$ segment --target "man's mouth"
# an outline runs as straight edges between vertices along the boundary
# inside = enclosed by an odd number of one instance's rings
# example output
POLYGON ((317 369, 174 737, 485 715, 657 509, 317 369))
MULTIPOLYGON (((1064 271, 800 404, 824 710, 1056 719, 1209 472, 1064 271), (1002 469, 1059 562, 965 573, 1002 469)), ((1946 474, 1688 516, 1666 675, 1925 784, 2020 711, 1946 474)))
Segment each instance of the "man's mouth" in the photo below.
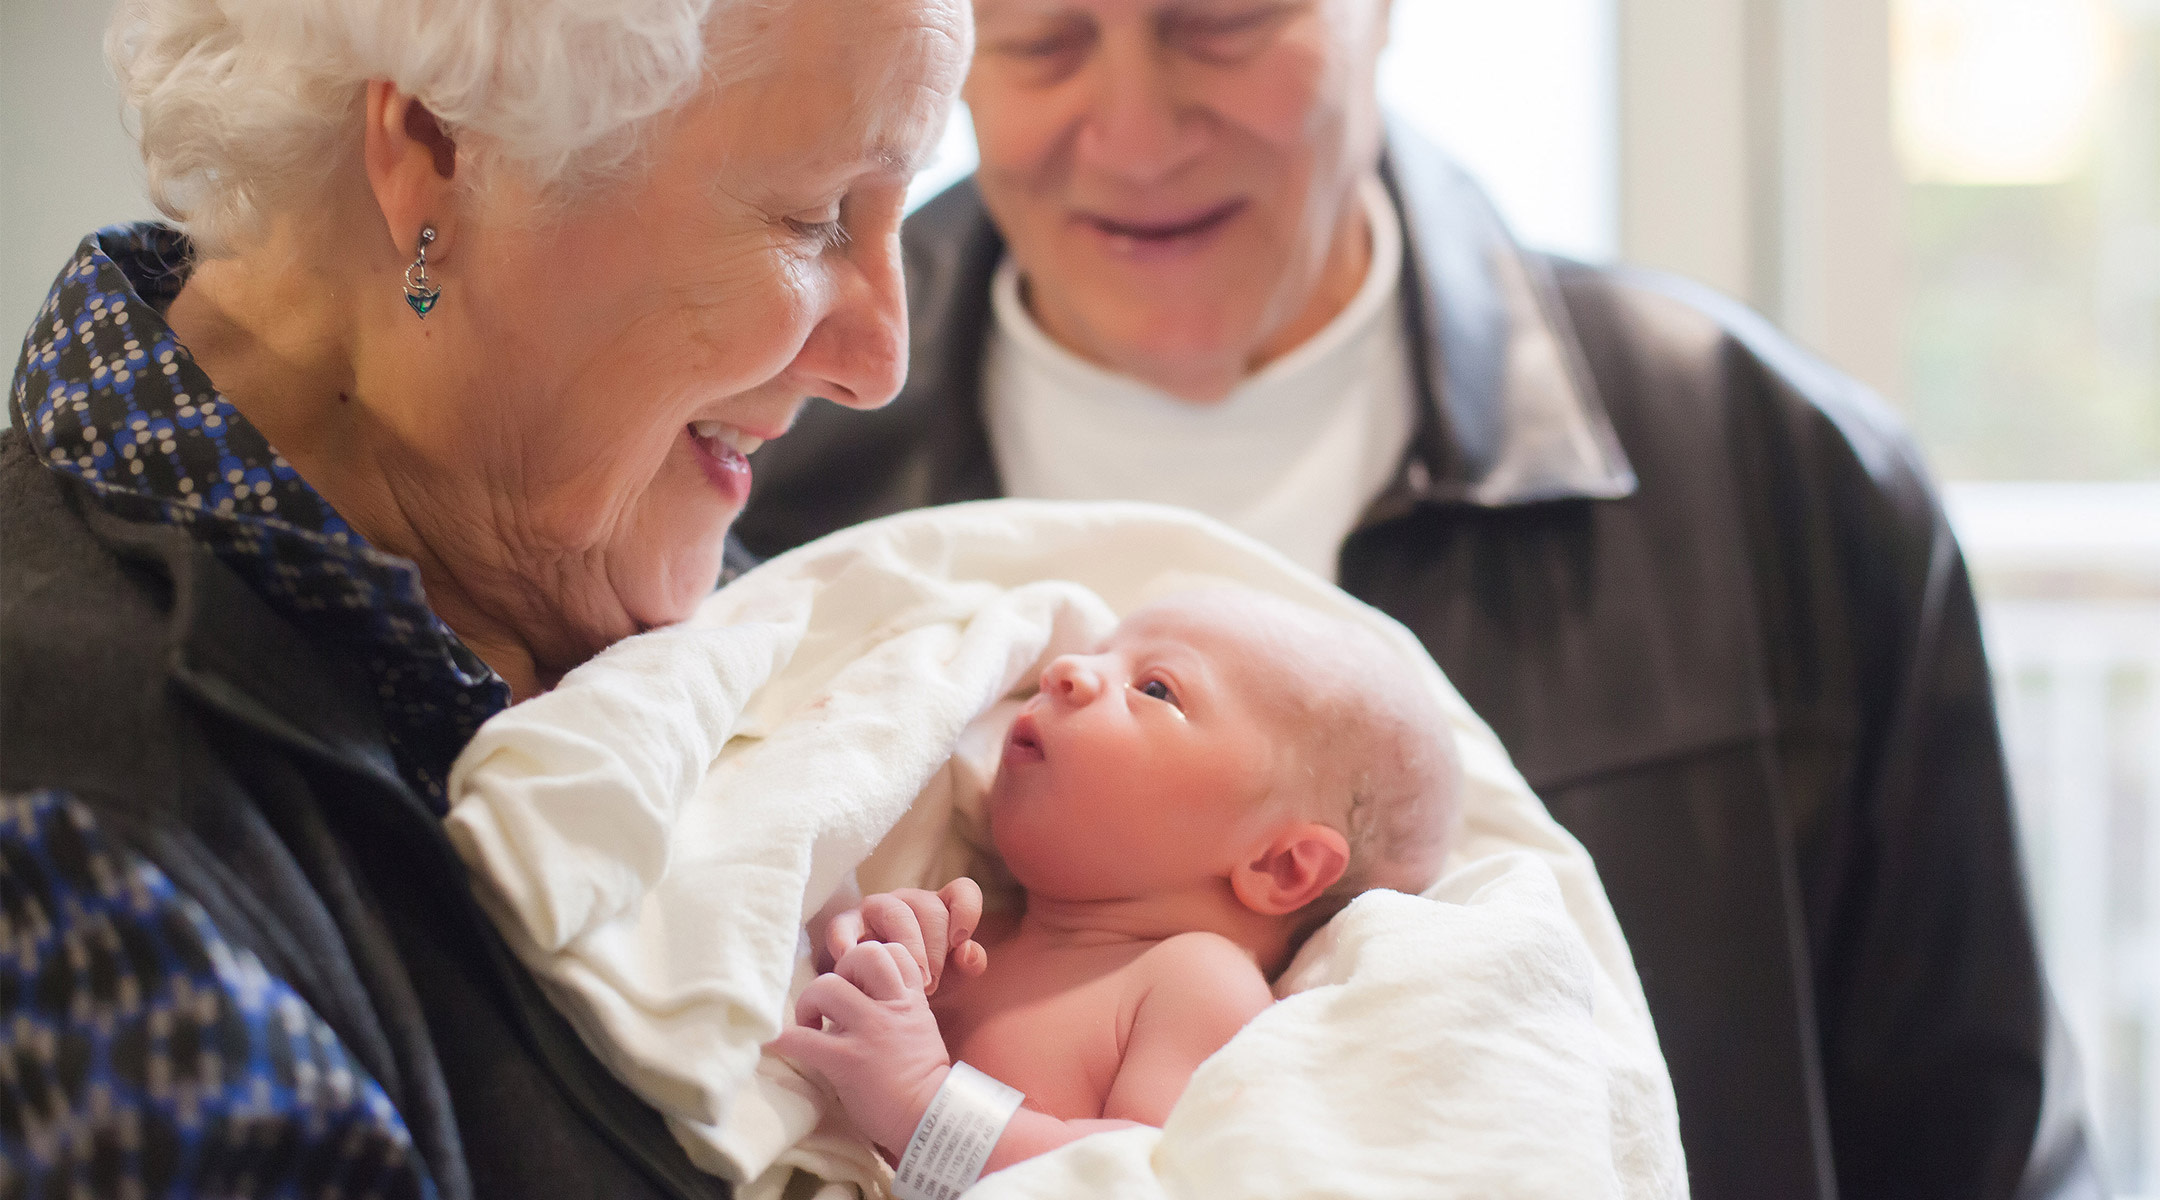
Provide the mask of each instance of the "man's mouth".
POLYGON ((1091 213, 1078 214, 1081 222, 1110 237, 1128 240, 1137 246, 1165 246, 1210 234, 1244 210, 1247 201, 1236 199, 1193 212, 1148 218, 1116 217, 1091 213))

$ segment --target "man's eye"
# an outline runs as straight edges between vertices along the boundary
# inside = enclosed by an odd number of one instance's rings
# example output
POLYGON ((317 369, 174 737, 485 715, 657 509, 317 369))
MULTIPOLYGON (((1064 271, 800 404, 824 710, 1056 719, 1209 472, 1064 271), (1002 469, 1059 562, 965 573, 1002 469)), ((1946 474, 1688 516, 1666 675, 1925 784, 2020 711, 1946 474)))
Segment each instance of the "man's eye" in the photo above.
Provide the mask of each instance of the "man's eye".
POLYGON ((1077 17, 1040 27, 986 36, 981 43, 979 53, 988 58, 1004 60, 1020 73, 1017 77, 1037 86, 1048 86, 1064 80, 1083 64, 1097 41, 1098 33, 1092 21, 1077 17))
POLYGON ((1268 5, 1246 11, 1212 16, 1195 16, 1177 23, 1170 32, 1173 39, 1200 56, 1213 60, 1232 61, 1244 58, 1263 46, 1288 14, 1286 6, 1268 5))
POLYGON ((1078 17, 1051 23, 1025 32, 1015 31, 1002 36, 994 35, 984 39, 984 48, 993 52, 1021 58, 1043 59, 1068 54, 1086 47, 1094 38, 1095 30, 1091 22, 1078 17))
POLYGON ((1138 689, 1143 695, 1178 707, 1177 698, 1170 688, 1164 681, 1157 679, 1150 679, 1138 685, 1138 689))
POLYGON ((1083 40, 1082 36, 1069 32, 1060 32, 1046 36, 1015 40, 1005 43, 1003 48, 1016 56, 1039 59, 1050 58, 1071 52, 1079 47, 1083 40))

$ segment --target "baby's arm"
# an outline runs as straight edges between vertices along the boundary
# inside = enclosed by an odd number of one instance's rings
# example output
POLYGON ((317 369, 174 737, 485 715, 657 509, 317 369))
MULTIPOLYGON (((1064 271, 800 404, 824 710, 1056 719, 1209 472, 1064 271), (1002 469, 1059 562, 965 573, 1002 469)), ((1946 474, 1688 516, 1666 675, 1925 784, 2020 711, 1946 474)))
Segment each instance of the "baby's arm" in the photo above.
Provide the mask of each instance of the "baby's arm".
POLYGON ((1125 1050, 1100 1120, 1063 1120, 1023 1108, 1008 1126, 984 1167, 987 1174, 1093 1133, 1139 1125, 1161 1127, 1198 1066, 1274 1000, 1265 978, 1249 955, 1230 941, 1212 934, 1197 933, 1176 936, 1148 953, 1135 980, 1141 990, 1125 1050))
POLYGON ((1105 1105, 1105 1117, 1120 1117, 1160 1127, 1200 1064, 1275 1000, 1264 977, 1250 955, 1230 940, 1206 932, 1175 936, 1150 953, 1150 969, 1140 982, 1147 989, 1138 1002, 1125 1054, 1105 1105))
MULTIPOLYGON (((901 1153, 950 1070, 950 1060, 923 991, 922 974, 908 949, 888 943, 860 942, 843 954, 831 973, 818 977, 797 1002, 797 1024, 782 1032, 774 1049, 825 1076, 859 1130, 891 1155, 901 1153)), ((1014 1114, 983 1169, 992 1172, 1096 1132, 1163 1123, 1197 1066, 1273 1000, 1266 983, 1254 962, 1233 944, 1213 935, 1188 933, 1151 950, 1136 983, 1141 988, 1126 1049, 1101 1119, 1060 1119, 1024 1107, 1014 1114)))
MULTIPOLYGON (((859 942, 841 956, 832 972, 815 979, 798 1000, 795 1023, 772 1044, 779 1053, 822 1074, 857 1128, 875 1144, 897 1159, 950 1071, 950 1060, 924 993, 921 974, 909 949, 893 943, 859 942)), ((985 1170, 996 1169, 1097 1131, 1131 1126, 1131 1121, 1065 1121, 1022 1108, 1008 1127, 985 1170)))

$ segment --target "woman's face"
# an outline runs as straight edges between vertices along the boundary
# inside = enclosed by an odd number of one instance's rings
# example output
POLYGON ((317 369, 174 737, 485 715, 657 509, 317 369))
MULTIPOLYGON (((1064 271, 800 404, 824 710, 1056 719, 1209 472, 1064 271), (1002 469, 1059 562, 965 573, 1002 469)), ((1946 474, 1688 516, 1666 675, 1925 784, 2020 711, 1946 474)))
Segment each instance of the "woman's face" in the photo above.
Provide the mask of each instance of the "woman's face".
POLYGON ((705 92, 655 130, 645 151, 649 172, 556 211, 549 200, 503 187, 477 192, 437 275, 445 296, 428 321, 432 391, 457 393, 413 440, 439 458, 427 473, 485 491, 490 503, 444 503, 472 528, 434 531, 460 593, 501 610, 488 616, 525 634, 544 678, 628 634, 686 617, 718 579, 724 532, 749 494, 748 449, 784 433, 809 396, 869 409, 893 397, 906 370, 906 321, 897 232, 911 170, 932 148, 965 67, 969 20, 960 0, 795 0, 773 14, 749 77, 705 92))
POLYGON ((1373 75, 1386 26, 1385 0, 976 0, 978 49, 966 89, 981 149, 980 189, 1027 279, 1029 308, 1048 333, 1084 357, 1193 399, 1215 399, 1245 374, 1316 332, 1361 283, 1367 251, 1355 187, 1377 162, 1380 133, 1373 75))

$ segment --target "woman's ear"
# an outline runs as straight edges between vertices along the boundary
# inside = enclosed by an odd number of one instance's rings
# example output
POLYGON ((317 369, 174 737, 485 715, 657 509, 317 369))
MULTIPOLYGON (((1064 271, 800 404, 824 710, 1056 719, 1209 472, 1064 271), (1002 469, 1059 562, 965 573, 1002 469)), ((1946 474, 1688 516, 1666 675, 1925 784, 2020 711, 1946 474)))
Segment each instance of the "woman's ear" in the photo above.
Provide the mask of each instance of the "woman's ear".
POLYGON ((366 84, 363 159, 369 183, 401 260, 416 255, 422 226, 432 226, 437 233, 429 248, 430 257, 447 254, 455 226, 454 178, 457 167, 457 144, 433 113, 417 100, 384 80, 366 84))
POLYGON ((1264 915, 1285 915, 1306 907, 1340 879, 1350 863, 1347 841, 1341 832, 1321 823, 1307 822, 1285 827, 1260 847, 1258 852, 1233 868, 1230 881, 1235 894, 1247 908, 1264 915))

